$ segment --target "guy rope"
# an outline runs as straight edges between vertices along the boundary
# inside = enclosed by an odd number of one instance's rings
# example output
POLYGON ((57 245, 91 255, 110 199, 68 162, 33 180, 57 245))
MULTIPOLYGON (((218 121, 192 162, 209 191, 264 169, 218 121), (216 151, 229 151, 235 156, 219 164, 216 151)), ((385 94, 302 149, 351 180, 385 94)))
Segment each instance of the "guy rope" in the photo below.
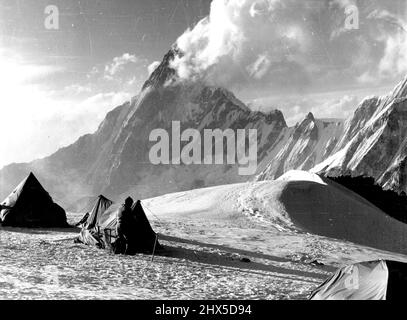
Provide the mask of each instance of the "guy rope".
MULTIPOLYGON (((158 240, 159 235, 157 232, 156 235, 155 240, 152 253, 151 262, 155 261, 154 260, 155 253, 156 247, 158 240)), ((143 208, 147 209, 152 215, 153 216, 160 222, 161 222, 157 215, 150 209, 146 206, 144 205, 146 204, 142 204, 143 206, 143 208)))

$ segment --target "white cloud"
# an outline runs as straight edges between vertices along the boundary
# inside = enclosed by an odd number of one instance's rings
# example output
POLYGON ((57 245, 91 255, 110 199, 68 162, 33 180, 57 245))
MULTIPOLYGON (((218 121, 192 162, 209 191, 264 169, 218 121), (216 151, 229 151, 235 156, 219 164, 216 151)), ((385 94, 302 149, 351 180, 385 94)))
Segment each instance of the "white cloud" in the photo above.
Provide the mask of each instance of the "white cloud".
POLYGON ((148 74, 151 75, 154 71, 160 64, 162 62, 158 61, 155 61, 153 62, 149 65, 147 69, 148 69, 148 74))
POLYGON ((380 10, 376 9, 371 12, 367 18, 374 26, 373 35, 373 39, 383 45, 383 53, 378 61, 374 64, 364 73, 358 78, 360 83, 369 84, 377 83, 378 81, 389 80, 399 77, 404 77, 407 73, 407 22, 400 17, 385 10, 380 10))
POLYGON ((0 50, 0 87, 4 92, 6 88, 21 85, 32 82, 50 75, 54 73, 63 71, 63 69, 58 67, 45 65, 35 65, 24 63, 21 58, 17 55, 10 52, 0 50))
POLYGON ((294 6, 292 1, 270 0, 246 0, 235 1, 213 0, 209 17, 202 20, 191 30, 187 30, 177 41, 177 45, 184 54, 174 60, 173 65, 181 79, 203 79, 219 85, 227 85, 240 79, 263 79, 266 74, 271 73, 279 66, 283 65, 287 68, 293 65, 300 67, 298 58, 306 48, 308 40, 301 27, 301 14, 297 8, 302 5, 298 3, 294 6))
POLYGON ((147 71, 148 67, 148 61, 144 58, 128 53, 125 53, 120 56, 114 58, 108 62, 93 66, 87 75, 88 87, 92 88, 92 92, 96 91, 128 91, 136 95, 144 82, 149 75, 147 71))
POLYGON ((121 56, 113 58, 113 61, 105 66, 104 71, 105 72, 104 76, 108 79, 112 78, 115 75, 124 69, 124 66, 130 63, 135 63, 139 62, 139 58, 134 55, 127 53, 125 53, 121 56))
POLYGON ((249 75, 256 79, 261 79, 268 71, 270 67, 271 63, 271 62, 267 54, 262 54, 260 55, 259 55, 256 61, 252 64, 247 67, 247 72, 248 70, 249 75))
POLYGON ((67 86, 63 89, 68 93, 72 93, 76 95, 82 94, 85 93, 91 93, 92 91, 92 90, 91 86, 87 85, 72 84, 72 85, 67 86))
POLYGON ((405 75, 407 72, 407 39, 405 35, 401 37, 389 37, 386 41, 386 46, 384 55, 380 61, 378 68, 380 75, 385 77, 389 76, 392 77, 395 75, 405 75))
POLYGON ((47 155, 72 142, 81 135, 94 131, 98 126, 108 111, 129 99, 131 95, 125 92, 112 92, 97 94, 86 99, 80 103, 76 101, 67 99, 57 99, 53 93, 46 88, 34 83, 35 80, 59 71, 60 70, 52 67, 25 64, 15 59, 7 58, 0 53, 0 85, 1 89, 0 94, 0 144, 1 148, 0 167, 11 162, 23 162, 47 155))
POLYGON ((177 45, 183 54, 175 58, 172 64, 181 80, 205 80, 210 84, 222 86, 230 89, 282 91, 289 90, 296 92, 310 88, 327 88, 356 86, 370 78, 389 79, 396 83, 399 75, 407 73, 407 42, 404 34, 400 36, 401 30, 405 29, 403 20, 396 4, 391 5, 384 2, 361 2, 353 0, 300 1, 296 0, 212 0, 209 17, 200 21, 194 28, 186 30, 177 40, 177 45), (348 17, 345 8, 357 5, 359 17, 359 29, 346 30, 346 23, 348 17), (385 7, 392 8, 385 11, 385 7))
POLYGON ((93 66, 95 67, 92 67, 91 71, 86 75, 87 79, 90 79, 94 77, 100 73, 99 68, 97 66, 93 66))

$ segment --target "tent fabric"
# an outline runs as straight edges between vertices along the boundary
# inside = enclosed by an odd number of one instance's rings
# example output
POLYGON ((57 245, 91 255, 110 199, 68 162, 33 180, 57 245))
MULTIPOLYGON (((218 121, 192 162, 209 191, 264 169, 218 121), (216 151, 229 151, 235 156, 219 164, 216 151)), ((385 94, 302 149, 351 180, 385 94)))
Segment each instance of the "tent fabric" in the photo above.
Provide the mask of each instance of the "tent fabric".
POLYGON ((114 202, 101 195, 100 195, 97 200, 91 211, 87 220, 85 224, 86 229, 90 229, 94 228, 99 218, 113 203, 114 202))
POLYGON ((399 300, 405 298, 405 289, 407 286, 407 263, 385 260, 379 260, 377 261, 363 262, 343 267, 338 270, 315 290, 313 292, 310 297, 311 300, 399 300))
POLYGON ((340 269, 317 289, 314 292, 311 297, 312 300, 385 300, 386 296, 389 272, 385 261, 381 260, 380 261, 364 262, 344 267, 340 269))
POLYGON ((153 250, 156 239, 156 234, 153 230, 147 218, 144 210, 142 206, 140 201, 137 201, 133 207, 133 211, 135 219, 134 224, 134 231, 132 234, 131 240, 134 242, 135 248, 136 251, 145 252, 147 251, 150 252, 153 250))
POLYGON ((43 187, 33 173, 30 173, 13 191, 1 204, 4 208, 0 211, 0 222, 3 226, 18 227, 68 227, 67 219, 65 210, 55 203, 53 201, 51 197, 43 187))
POLYGON ((89 217, 89 212, 87 212, 75 225, 77 227, 84 226, 87 221, 89 217))
MULTIPOLYGON (((87 223, 82 229, 78 237, 78 241, 90 245, 105 249, 110 249, 117 253, 124 253, 123 250, 121 241, 117 236, 116 228, 117 224, 117 214, 123 204, 113 204, 104 210, 105 211, 100 210, 92 217, 91 213, 87 223)), ((128 242, 125 249, 126 253, 131 254, 141 252, 152 252, 156 241, 156 234, 153 230, 146 216, 140 201, 137 201, 132 207, 132 214, 133 218, 128 227, 128 230, 130 230, 128 242)), ((156 246, 159 247, 158 241, 156 246)))

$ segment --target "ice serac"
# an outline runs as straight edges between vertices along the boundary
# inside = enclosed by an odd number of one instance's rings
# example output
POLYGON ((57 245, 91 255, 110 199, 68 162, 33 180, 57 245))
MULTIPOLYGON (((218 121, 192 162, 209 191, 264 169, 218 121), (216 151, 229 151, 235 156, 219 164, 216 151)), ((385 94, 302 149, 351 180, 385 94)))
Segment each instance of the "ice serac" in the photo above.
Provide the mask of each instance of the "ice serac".
POLYGON ((163 60, 145 83, 141 92, 130 101, 109 112, 95 133, 83 136, 73 144, 58 151, 49 157, 26 164, 12 164, 0 170, 0 196, 7 194, 12 186, 28 172, 33 170, 44 182, 44 186, 53 192, 58 199, 70 204, 77 199, 103 193, 111 199, 116 199, 130 193, 139 199, 166 193, 213 185, 245 181, 250 177, 238 175, 238 164, 208 165, 152 165, 149 159, 149 150, 157 142, 149 142, 150 131, 160 128, 171 132, 172 121, 179 121, 181 125, 181 132, 187 128, 198 129, 203 136, 203 129, 258 129, 258 160, 261 161, 287 125, 281 112, 275 111, 268 113, 254 112, 249 109, 230 92, 222 88, 206 86, 202 83, 177 82, 175 71, 171 67, 171 62, 175 55, 182 54, 174 47, 165 55, 163 60))
POLYGON ((363 175, 375 178, 376 182, 386 188, 398 191, 407 191, 407 173, 406 169, 407 155, 407 77, 388 95, 380 98, 376 97, 370 98, 362 102, 353 115, 346 123, 344 136, 333 154, 324 161, 314 167, 311 171, 333 176, 347 174, 355 176, 363 175))

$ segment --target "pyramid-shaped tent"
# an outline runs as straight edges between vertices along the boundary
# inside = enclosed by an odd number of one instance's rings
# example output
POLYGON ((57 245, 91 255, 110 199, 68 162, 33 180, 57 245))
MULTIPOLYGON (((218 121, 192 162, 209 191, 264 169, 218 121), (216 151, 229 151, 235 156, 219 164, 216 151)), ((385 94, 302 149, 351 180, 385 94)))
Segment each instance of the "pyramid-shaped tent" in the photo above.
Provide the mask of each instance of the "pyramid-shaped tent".
MULTIPOLYGON (((93 245, 102 248, 112 248, 117 252, 118 240, 116 229, 117 223, 117 215, 122 205, 120 204, 113 204, 103 211, 101 210, 93 210, 88 219, 87 222, 82 229, 78 238, 78 241, 89 245, 93 245), (98 213, 93 214, 94 211, 98 213)), ((126 252, 130 254, 140 252, 153 252, 154 246, 159 247, 159 245, 156 241, 156 234, 153 230, 147 218, 141 203, 142 202, 138 201, 132 206, 133 218, 131 224, 127 230, 131 230, 130 234, 128 247, 126 252)), ((96 203, 94 208, 98 207, 98 203, 96 203)))
POLYGON ((89 229, 93 229, 97 223, 98 219, 103 213, 106 210, 114 203, 110 200, 102 195, 99 195, 96 200, 90 212, 87 212, 83 217, 76 225, 80 225, 84 228, 89 229))
POLYGON ((0 222, 3 226, 20 227, 68 227, 65 210, 55 203, 53 201, 51 197, 43 187, 33 173, 30 173, 1 204, 2 208, 0 212, 0 222))

